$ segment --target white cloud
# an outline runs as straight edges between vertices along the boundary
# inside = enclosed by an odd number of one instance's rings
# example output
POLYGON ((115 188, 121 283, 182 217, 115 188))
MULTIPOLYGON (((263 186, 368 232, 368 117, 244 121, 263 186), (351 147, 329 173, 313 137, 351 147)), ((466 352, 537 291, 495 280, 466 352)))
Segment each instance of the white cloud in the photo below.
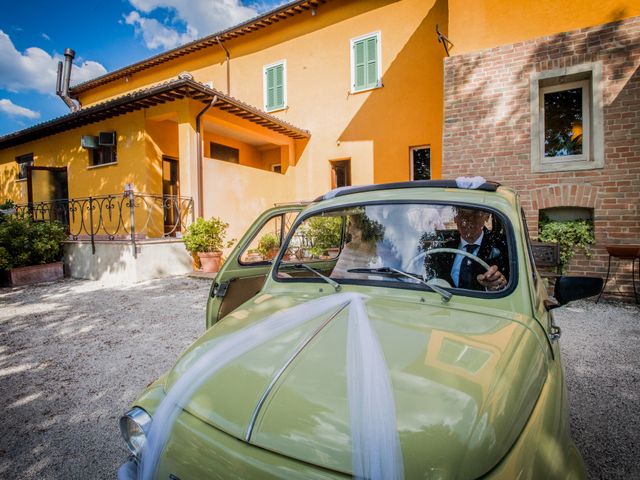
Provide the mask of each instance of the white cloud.
POLYGON ((126 24, 135 26, 136 32, 142 36, 146 46, 151 49, 161 48, 169 49, 195 39, 235 25, 255 16, 260 12, 279 4, 286 3, 282 1, 258 1, 251 7, 243 5, 240 0, 128 0, 136 10, 125 17, 126 24), (168 24, 164 24, 148 15, 162 9, 169 11, 168 24), (187 25, 185 33, 180 33, 176 24, 181 22, 187 25))
POLYGON ((40 117, 40 113, 21 106, 17 105, 13 103, 8 99, 0 99, 0 112, 3 112, 11 116, 24 117, 28 119, 36 119, 40 117))
POLYGON ((50 41, 51 39, 46 33, 42 33, 41 35, 43 39, 44 38, 46 40, 50 41))
MULTIPOLYGON (((35 47, 28 48, 22 54, 17 50, 7 34, 0 30, 0 87, 13 92, 32 91, 54 94, 55 90, 58 61, 62 60, 63 56, 59 54, 51 55, 42 49, 35 47)), ((71 76, 72 83, 76 84, 106 73, 106 69, 99 63, 92 61, 83 61, 79 66, 74 64, 71 76)))
POLYGON ((133 11, 124 17, 126 24, 135 26, 136 34, 141 35, 147 48, 152 49, 160 48, 167 50, 191 41, 197 37, 195 30, 188 25, 187 32, 181 34, 152 18, 141 17, 137 11, 133 11))

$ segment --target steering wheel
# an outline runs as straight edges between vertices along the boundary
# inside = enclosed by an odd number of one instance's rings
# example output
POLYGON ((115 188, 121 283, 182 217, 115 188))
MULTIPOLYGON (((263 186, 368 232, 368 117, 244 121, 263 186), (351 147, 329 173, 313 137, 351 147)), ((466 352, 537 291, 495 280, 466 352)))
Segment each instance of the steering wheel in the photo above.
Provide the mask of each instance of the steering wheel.
MULTIPOLYGON (((428 255, 445 253, 460 254, 467 257, 481 265, 487 272, 490 268, 489 264, 477 256, 468 252, 465 250, 454 248, 441 247, 439 248, 435 248, 422 252, 410 261, 410 265, 415 265, 417 260, 424 264, 424 257, 428 255)), ((427 283, 447 288, 453 287, 444 279, 435 277, 427 281, 427 283)))

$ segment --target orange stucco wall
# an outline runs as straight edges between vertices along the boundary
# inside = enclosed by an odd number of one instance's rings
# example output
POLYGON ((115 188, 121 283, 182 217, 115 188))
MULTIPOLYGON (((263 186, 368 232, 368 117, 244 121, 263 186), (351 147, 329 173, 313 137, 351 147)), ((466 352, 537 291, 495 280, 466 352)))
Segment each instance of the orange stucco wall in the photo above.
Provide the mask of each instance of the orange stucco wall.
MULTIPOLYGON (((133 184, 136 192, 162 195, 161 157, 148 154, 148 137, 145 131, 144 112, 139 111, 75 129, 8 149, 0 150, 0 176, 2 183, 1 199, 9 198, 20 204, 28 201, 26 180, 16 181, 17 166, 15 156, 33 152, 35 166, 46 167, 67 167, 68 198, 79 199, 89 197, 97 197, 122 193, 126 183, 133 184), (90 164, 89 150, 80 147, 80 138, 84 135, 97 135, 102 131, 117 131, 117 163, 95 167, 90 164)), ((162 231, 161 205, 151 202, 144 206, 138 204, 135 214, 137 225, 147 224, 144 234, 156 236, 162 231), (152 214, 147 221, 148 211, 152 214)), ((86 234, 89 228, 88 209, 85 204, 76 204, 77 210, 70 212, 71 233, 86 234), (81 229, 82 215, 86 226, 81 229)), ((33 190, 35 202, 53 199, 49 193, 50 185, 44 173, 34 172, 33 190)), ((110 218, 105 203, 102 209, 102 221, 107 230, 115 231, 119 221, 117 216, 110 218)), ((99 214, 94 210, 94 224, 98 234, 107 235, 108 231, 98 225, 99 214)), ((128 225, 129 217, 128 210, 123 221, 128 225)), ((120 228, 119 234, 126 233, 120 228)), ((112 213, 119 212, 117 207, 112 213)))
MULTIPOLYGON (((263 109, 263 66, 285 59, 287 66, 287 108, 272 114, 309 131, 313 135, 302 151, 296 151, 290 163, 295 164, 295 191, 291 200, 311 198, 331 188, 330 160, 351 159, 352 184, 406 180, 410 177, 410 146, 431 145, 433 177, 440 176, 442 124, 442 61, 444 52, 434 32, 436 23, 447 32, 447 0, 373 0, 353 2, 334 1, 320 6, 315 16, 305 13, 244 37, 225 43, 231 55, 231 96, 263 109), (380 32, 383 88, 350 95, 350 39, 373 32, 380 32)), ((227 92, 225 56, 220 46, 214 46, 99 87, 80 96, 84 106, 175 77, 181 72, 190 71, 199 82, 210 82, 222 92, 227 92)), ((249 154, 250 163, 255 166, 269 164, 270 160, 255 161, 249 154)), ((205 153, 209 142, 205 137, 205 153)))
MULTIPOLYGON (((308 12, 224 44, 231 54, 230 95, 263 109, 263 66, 286 60, 287 107, 271 114, 311 132, 310 141, 296 141, 213 108, 204 118, 204 156, 210 155, 208 142, 215 140, 241 150, 240 164, 265 171, 280 160, 287 181, 287 200, 306 200, 326 191, 331 185, 330 161, 350 159, 352 184, 408 180, 410 176, 410 147, 430 145, 433 178, 441 176, 443 108, 443 49, 434 32, 437 24, 454 44, 450 54, 455 55, 606 22, 640 14, 639 2, 584 0, 578 3, 563 3, 552 0, 509 2, 502 0, 368 0, 344 2, 336 0, 320 6, 315 16, 308 12), (350 39, 380 31, 382 87, 354 94, 350 92, 350 39), (247 135, 253 136, 252 142, 243 142, 247 135)), ((203 104, 186 100, 176 101, 0 151, 0 195, 26 201, 26 185, 15 181, 15 156, 34 151, 36 165, 69 165, 69 195, 73 197, 119 192, 125 182, 133 182, 138 191, 161 193, 161 155, 179 158, 182 195, 194 194, 194 121, 203 104), (117 165, 87 169, 88 153, 79 147, 79 135, 115 129, 119 136, 117 165)), ((79 97, 84 107, 174 78, 183 71, 190 71, 197 81, 210 82, 220 91, 227 92, 227 72, 224 53, 220 46, 213 46, 88 91, 79 97)), ((262 181, 278 182, 282 179, 269 173, 250 183, 253 192, 271 204, 273 190, 262 181)), ((220 172, 249 175, 251 168, 204 168, 204 182, 209 186, 220 182, 220 172)))
POLYGON ((19 203, 27 202, 27 188, 26 181, 16 181, 17 167, 14 157, 33 152, 35 166, 67 167, 69 197, 74 198, 119 193, 123 191, 125 183, 134 183, 136 190, 152 193, 162 193, 161 178, 156 165, 148 161, 145 150, 144 112, 135 112, 47 137, 12 148, 0 150, 0 177, 2 181, 1 198, 10 198, 19 203), (89 162, 89 151, 80 146, 80 136, 85 135, 97 135, 101 131, 117 131, 117 164, 92 167, 89 162))
POLYGON ((569 2, 563 2, 556 0, 530 0, 517 2, 506 0, 449 0, 449 38, 455 46, 451 49, 451 55, 457 55, 521 41, 597 25, 640 15, 640 2, 625 0, 584 0, 569 2))

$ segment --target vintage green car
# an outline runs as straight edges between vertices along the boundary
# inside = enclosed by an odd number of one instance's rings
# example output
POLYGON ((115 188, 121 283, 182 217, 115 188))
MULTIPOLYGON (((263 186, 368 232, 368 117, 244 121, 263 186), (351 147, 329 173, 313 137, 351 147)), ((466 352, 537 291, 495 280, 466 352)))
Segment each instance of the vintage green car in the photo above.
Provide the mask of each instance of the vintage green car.
POLYGON ((585 478, 584 464, 570 436, 564 375, 558 342, 560 328, 554 324, 552 309, 568 301, 598 294, 602 279, 573 277, 556 279, 555 300, 548 298, 544 282, 536 271, 524 217, 516 193, 491 181, 475 185, 443 180, 410 182, 337 189, 308 205, 281 205, 262 214, 235 248, 212 286, 207 307, 207 332, 180 357, 173 369, 149 386, 120 421, 121 432, 132 454, 117 473, 121 479, 166 479, 247 478, 494 479, 585 478), (273 251, 273 237, 282 248, 273 251))

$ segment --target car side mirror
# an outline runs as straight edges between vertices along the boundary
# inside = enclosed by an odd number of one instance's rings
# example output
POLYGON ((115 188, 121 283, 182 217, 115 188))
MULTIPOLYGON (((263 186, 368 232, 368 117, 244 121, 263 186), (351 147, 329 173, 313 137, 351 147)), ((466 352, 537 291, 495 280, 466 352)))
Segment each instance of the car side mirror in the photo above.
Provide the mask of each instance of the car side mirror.
POLYGON ((596 295, 601 291, 603 284, 603 279, 599 277, 565 276, 561 276, 556 280, 554 291, 554 296, 559 305, 565 305, 571 301, 590 297, 596 295))

